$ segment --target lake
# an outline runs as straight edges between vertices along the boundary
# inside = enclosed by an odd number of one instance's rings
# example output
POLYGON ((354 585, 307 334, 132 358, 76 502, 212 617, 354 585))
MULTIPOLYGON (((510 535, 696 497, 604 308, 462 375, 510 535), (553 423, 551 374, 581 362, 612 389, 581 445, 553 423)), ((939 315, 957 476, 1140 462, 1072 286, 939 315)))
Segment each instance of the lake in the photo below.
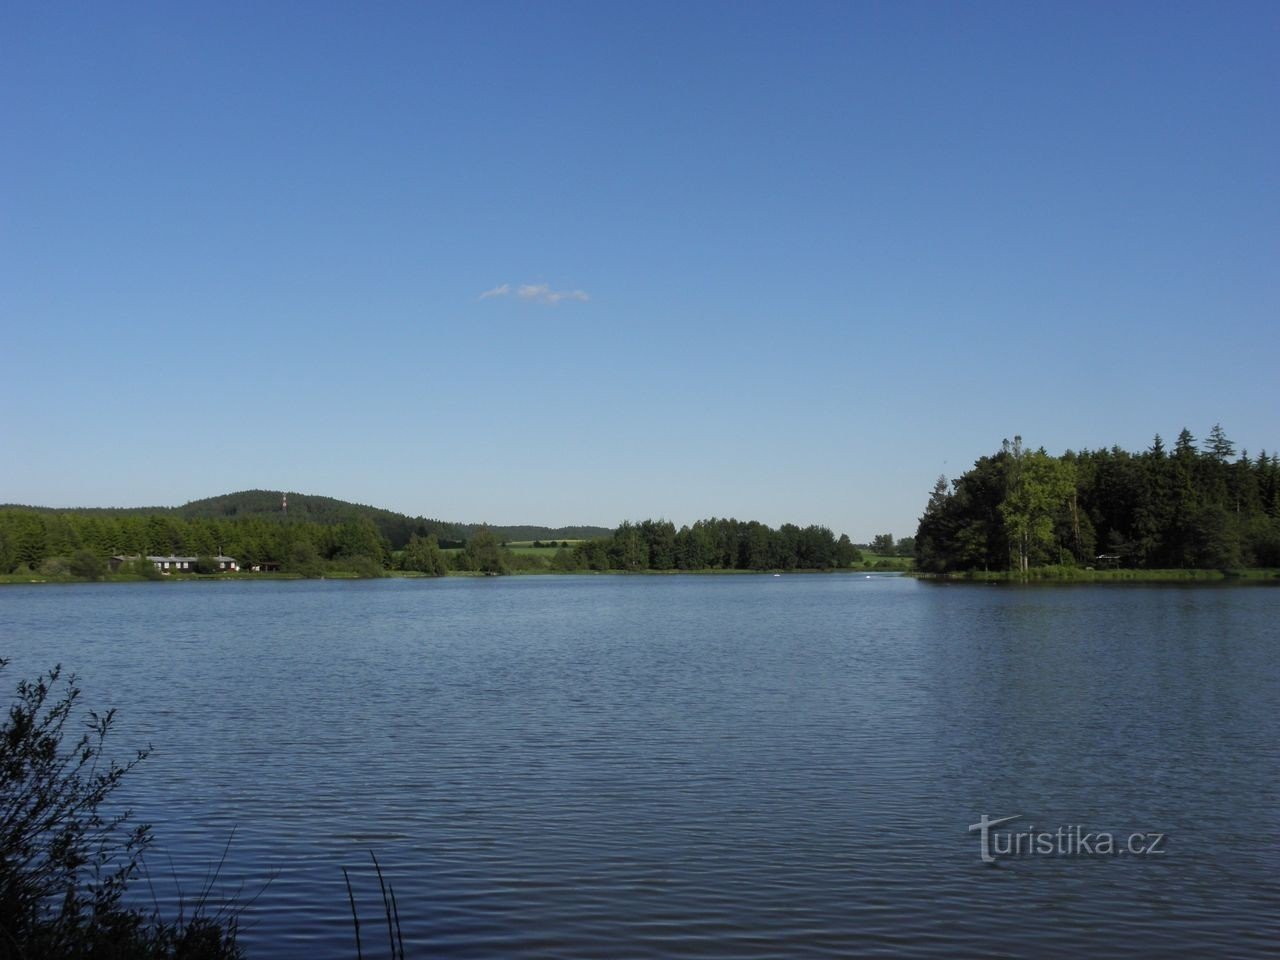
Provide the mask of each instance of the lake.
POLYGON ((1258 957, 1275 955, 1280 929, 1280 593, 1270 587, 1121 585, 1027 587, 928 583, 892 576, 600 576, 438 580, 205 582, 6 587, 0 590, 0 655, 12 657, 4 688, 57 662, 80 674, 87 706, 119 708, 115 755, 152 742, 155 751, 121 791, 159 838, 148 863, 159 898, 170 904, 178 887, 192 896, 231 839, 216 894, 244 893, 243 943, 253 957, 356 956, 342 866, 348 867, 364 919, 365 956, 387 955, 372 850, 394 886, 409 956, 479 958, 576 957, 1258 957), (1160 838, 1156 852, 1100 853, 1098 834, 1160 838), (1013 831, 1059 837, 1052 854, 1021 849, 1013 831), (991 833, 991 862, 984 862, 977 822, 1018 816, 991 833))

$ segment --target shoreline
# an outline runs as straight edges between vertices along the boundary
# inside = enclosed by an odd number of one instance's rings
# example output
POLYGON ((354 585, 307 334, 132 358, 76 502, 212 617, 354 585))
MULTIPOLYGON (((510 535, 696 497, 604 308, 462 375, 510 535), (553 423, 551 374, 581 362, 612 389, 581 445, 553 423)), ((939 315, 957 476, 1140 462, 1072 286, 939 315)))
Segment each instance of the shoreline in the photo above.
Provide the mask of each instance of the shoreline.
MULTIPOLYGON (((1122 584, 1148 584, 1152 583, 1280 585, 1280 568, 1247 568, 1235 570, 1194 569, 1122 570, 1087 570, 1075 568, 1034 568, 1024 575, 1011 571, 966 571, 940 574, 898 569, 865 568, 769 570, 707 569, 697 570, 520 570, 497 576, 513 578, 575 576, 812 576, 819 575, 869 577, 898 576, 936 583, 966 584, 1060 585, 1101 583, 1122 584)), ((366 577, 350 571, 331 571, 320 577, 309 577, 289 572, 197 574, 171 574, 158 579, 128 574, 110 574, 95 580, 47 576, 34 573, 0 575, 0 587, 11 585, 64 585, 187 582, 222 582, 364 580, 394 579, 413 580, 439 580, 457 578, 483 578, 491 575, 470 571, 452 571, 440 577, 411 571, 388 570, 381 577, 366 577)))
MULTIPOLYGON (((0 586, 46 584, 65 585, 185 582, 237 582, 407 579, 438 580, 457 578, 484 578, 491 575, 475 571, 452 571, 440 577, 412 571, 387 570, 380 577, 366 577, 350 571, 332 571, 316 578, 289 572, 196 574, 188 573, 169 574, 155 579, 132 574, 109 574, 97 579, 48 576, 32 573, 0 575, 0 586)), ((665 576, 680 575, 703 576, 783 576, 844 575, 867 576, 904 575, 910 571, 866 568, 773 570, 705 569, 697 570, 518 570, 495 576, 503 578, 577 576, 665 576)))
POLYGON ((1073 584, 1078 583, 1110 583, 1123 584, 1156 583, 1221 583, 1280 584, 1280 569, 1273 568, 1209 569, 1125 569, 1093 570, 1064 567, 1032 568, 1024 574, 1013 571, 963 571, 948 573, 909 572, 905 575, 918 579, 943 583, 1073 584))

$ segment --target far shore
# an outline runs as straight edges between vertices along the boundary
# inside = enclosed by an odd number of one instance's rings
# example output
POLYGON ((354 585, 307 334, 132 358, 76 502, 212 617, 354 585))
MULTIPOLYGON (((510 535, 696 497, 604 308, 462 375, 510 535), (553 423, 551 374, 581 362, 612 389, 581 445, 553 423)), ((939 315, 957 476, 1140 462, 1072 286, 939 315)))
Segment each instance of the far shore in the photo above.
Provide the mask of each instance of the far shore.
POLYGON ((1033 583, 1038 584, 1061 583, 1173 583, 1246 581, 1252 583, 1269 583, 1280 584, 1280 568, 1208 569, 1098 569, 1067 567, 1030 568, 1025 574, 1014 571, 966 571, 940 574, 936 573, 911 572, 906 575, 923 580, 960 583, 1033 583))
MULTIPOLYGON (((1096 569, 1065 567, 1034 568, 1023 574, 1013 571, 972 571, 938 574, 870 566, 856 566, 842 569, 747 570, 729 569, 678 570, 520 570, 501 575, 507 577, 587 576, 797 576, 827 575, 860 577, 894 575, 941 583, 1034 584, 1106 583, 1220 583, 1239 582, 1280 585, 1280 568, 1215 569, 1096 569)), ((99 579, 92 580, 63 576, 47 576, 33 572, 0 574, 0 585, 45 584, 291 581, 318 580, 478 578, 496 575, 470 571, 451 571, 443 577, 408 571, 386 570, 381 577, 367 577, 351 571, 334 570, 316 578, 290 572, 244 572, 211 574, 177 573, 154 579, 132 574, 110 573, 99 579)))
POLYGON ((89 579, 66 576, 47 576, 34 572, 0 574, 0 585, 44 584, 207 582, 298 581, 310 580, 443 579, 457 578, 579 576, 607 575, 612 576, 658 576, 689 575, 696 576, 853 575, 858 576, 904 574, 905 570, 867 567, 837 569, 745 570, 734 569, 666 570, 516 570, 502 575, 473 571, 451 571, 441 577, 413 571, 387 570, 379 577, 368 577, 351 571, 333 570, 319 576, 308 577, 292 572, 228 572, 212 574, 174 573, 157 578, 150 578, 133 574, 109 573, 100 578, 89 579))

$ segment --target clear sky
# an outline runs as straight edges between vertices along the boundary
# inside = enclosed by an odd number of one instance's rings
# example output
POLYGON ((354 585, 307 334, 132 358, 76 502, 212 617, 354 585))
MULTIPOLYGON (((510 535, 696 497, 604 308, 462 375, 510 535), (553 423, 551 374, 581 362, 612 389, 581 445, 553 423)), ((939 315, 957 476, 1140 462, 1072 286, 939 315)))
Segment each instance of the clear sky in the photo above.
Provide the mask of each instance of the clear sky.
POLYGON ((1277 360, 1280 278, 1280 3, 566 3, 9 3, 0 14, 0 500, 59 506, 170 504, 245 488, 288 488, 464 522, 614 525, 625 518, 719 516, 826 524, 857 539, 910 534, 937 475, 955 476, 1015 433, 1052 451, 1116 445, 1137 450, 1186 426, 1199 438, 1216 422, 1250 452, 1280 447, 1277 360))

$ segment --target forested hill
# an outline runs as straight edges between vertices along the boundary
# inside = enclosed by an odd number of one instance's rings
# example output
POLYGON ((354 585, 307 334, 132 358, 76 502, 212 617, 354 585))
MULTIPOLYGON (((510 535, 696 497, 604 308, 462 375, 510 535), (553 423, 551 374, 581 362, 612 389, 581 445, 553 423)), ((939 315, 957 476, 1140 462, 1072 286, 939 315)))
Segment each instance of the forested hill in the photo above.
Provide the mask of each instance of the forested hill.
POLYGON ((611 536, 614 531, 608 528, 593 526, 569 526, 556 528, 526 525, 503 526, 480 524, 464 524, 456 526, 465 540, 470 540, 478 530, 486 526, 491 530, 500 541, 540 541, 585 540, 611 536))
MULTIPOLYGON (((410 516, 388 510, 329 497, 288 492, 287 518, 325 525, 334 525, 359 518, 368 518, 395 550, 403 547, 412 535, 435 536, 443 542, 468 540, 481 525, 410 516)), ((0 505, 0 510, 95 516, 99 517, 165 515, 186 520, 201 519, 246 519, 283 520, 287 516, 282 509, 283 491, 248 490, 192 501, 177 507, 148 507, 126 508, 98 507, 54 508, 9 504, 0 505)), ((490 526, 498 540, 568 539, 572 540, 606 536, 613 532, 608 528, 589 526, 553 528, 542 526, 517 525, 508 527, 490 526)))
POLYGON ((413 534, 424 536, 433 535, 442 540, 461 539, 459 525, 441 520, 410 516, 385 509, 328 497, 287 492, 287 513, 282 506, 283 491, 250 490, 192 501, 175 510, 183 519, 233 519, 252 518, 272 520, 285 518, 325 525, 337 524, 356 518, 370 519, 380 533, 397 549, 403 546, 413 534))
POLYGON ((1157 434, 1148 450, 1133 453, 1119 449, 1069 451, 1058 457, 1024 447, 1020 438, 1005 442, 999 453, 981 458, 951 485, 940 477, 921 519, 915 542, 917 566, 921 571, 1026 570, 1033 567, 1102 565, 1154 569, 1182 568, 1221 569, 1280 566, 1280 458, 1262 452, 1254 459, 1228 439, 1220 426, 1215 426, 1200 449, 1190 432, 1183 428, 1170 452, 1157 434))

